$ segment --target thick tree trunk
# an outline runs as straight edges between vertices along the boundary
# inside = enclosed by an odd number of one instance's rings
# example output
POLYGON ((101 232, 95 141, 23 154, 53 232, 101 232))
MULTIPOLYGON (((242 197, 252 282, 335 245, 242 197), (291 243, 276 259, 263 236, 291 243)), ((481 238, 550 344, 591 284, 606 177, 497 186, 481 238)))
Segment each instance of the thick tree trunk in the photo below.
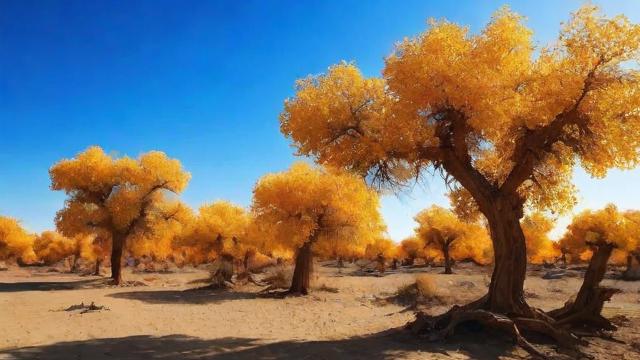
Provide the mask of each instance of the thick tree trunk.
POLYGON ((492 208, 492 212, 486 215, 489 225, 494 252, 494 267, 487 297, 486 310, 501 314, 527 316, 531 314, 531 310, 524 298, 524 284, 526 273, 526 249, 524 235, 519 221, 522 216, 522 206, 515 197, 497 200, 492 208))
POLYGON ((100 274, 100 265, 102 260, 99 256, 98 258, 97 256, 95 264, 95 269, 93 275, 99 276, 100 274))
POLYGON ((115 285, 120 285, 122 281, 122 256, 126 238, 127 237, 119 234, 114 234, 112 243, 111 260, 111 277, 115 285))
POLYGON ((549 315, 556 319, 558 325, 580 326, 587 325, 597 329, 614 330, 617 328, 601 315, 604 303, 620 290, 599 286, 606 272, 608 260, 615 246, 609 243, 602 243, 597 245, 590 261, 581 287, 574 301, 567 302, 564 307, 550 312, 549 315))
POLYGON ((288 293, 294 294, 307 295, 310 287, 310 276, 313 270, 313 265, 312 242, 308 241, 298 250, 295 261, 295 266, 291 286, 288 293))
POLYGON ((445 269, 444 274, 452 274, 451 259, 449 251, 449 244, 446 244, 442 247, 444 259, 444 265, 445 269))

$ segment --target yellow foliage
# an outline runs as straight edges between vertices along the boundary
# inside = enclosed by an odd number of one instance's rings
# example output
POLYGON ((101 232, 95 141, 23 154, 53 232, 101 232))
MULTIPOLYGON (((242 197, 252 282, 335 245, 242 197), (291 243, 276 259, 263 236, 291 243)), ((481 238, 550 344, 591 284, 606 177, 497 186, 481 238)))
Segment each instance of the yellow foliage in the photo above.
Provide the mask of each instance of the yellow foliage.
POLYGON ((543 214, 539 212, 534 212, 521 220, 521 224, 525 239, 528 261, 534 264, 540 264, 544 262, 553 262, 561 254, 548 235, 555 225, 554 221, 543 214))
POLYGON ((486 230, 483 226, 472 223, 466 223, 462 221, 451 211, 435 205, 418 213, 414 218, 418 225, 415 230, 417 238, 426 243, 426 249, 430 249, 430 257, 441 258, 446 247, 450 253, 451 258, 455 260, 461 260, 470 259, 481 264, 486 264, 490 263, 493 255, 491 240, 486 230))
POLYGON ((261 248, 293 251, 299 248, 307 241, 312 241, 323 256, 348 256, 354 252, 358 252, 379 237, 385 229, 379 211, 379 200, 377 194, 368 188, 363 181, 355 176, 336 171, 313 168, 305 163, 299 162, 292 165, 290 169, 284 172, 265 175, 258 182, 254 188, 252 210, 256 225, 269 232, 264 234, 261 248))
POLYGON ((78 239, 70 238, 66 237, 59 233, 54 231, 43 231, 35 240, 33 246, 34 251, 38 259, 46 264, 52 264, 72 255, 79 255, 79 244, 78 239))
POLYGON ((634 250, 637 246, 637 223, 633 222, 631 212, 626 214, 621 212, 613 205, 609 204, 605 208, 596 211, 592 210, 585 210, 574 217, 566 232, 560 242, 561 245, 571 257, 572 260, 578 259, 584 261, 589 260, 592 254, 592 244, 603 243, 611 243, 616 246, 611 258, 612 263, 623 264, 627 253, 634 250))
POLYGON ((221 255, 228 255, 238 259, 244 258, 245 253, 252 247, 248 242, 248 229, 250 221, 249 214, 241 207, 226 201, 217 201, 201 207, 195 220, 192 231, 183 243, 187 246, 191 246, 195 252, 199 253, 201 258, 211 260, 221 255))
MULTIPOLYGON (((446 21, 430 21, 427 29, 416 37, 403 39, 387 59, 380 78, 365 78, 353 64, 343 63, 330 67, 327 73, 298 81, 295 96, 287 100, 280 118, 281 131, 292 140, 299 154, 313 157, 320 164, 338 166, 391 185, 406 182, 431 165, 448 173, 464 187, 473 183, 465 176, 484 177, 482 185, 488 192, 505 186, 510 194, 516 192, 534 209, 567 212, 575 203, 575 189, 571 182, 572 169, 578 162, 593 176, 603 176, 610 167, 629 168, 636 166, 640 158, 640 74, 638 70, 640 27, 623 16, 607 18, 591 5, 586 5, 575 13, 563 27, 556 43, 544 48, 536 47, 531 30, 524 25, 524 18, 505 7, 496 12, 489 23, 477 34, 469 33, 468 28, 446 21), (464 135, 454 141, 452 133, 464 135), (456 167, 456 161, 461 161, 465 168, 456 167)), ((480 190, 474 188, 474 196, 484 196, 480 190)), ((455 197, 454 202, 468 199, 455 197)))
POLYGON ((381 237, 376 239, 371 243, 366 246, 364 254, 365 258, 370 260, 374 260, 380 257, 380 256, 384 259, 394 259, 397 255, 397 247, 395 243, 391 240, 385 237, 381 237))
POLYGON ((170 199, 169 194, 182 192, 190 179, 190 174, 184 171, 178 160, 168 158, 164 153, 155 151, 143 154, 137 159, 126 157, 117 158, 106 154, 100 147, 94 146, 78 154, 75 158, 62 160, 50 168, 51 189, 64 191, 67 195, 64 208, 56 214, 56 227, 64 236, 93 235, 95 240, 84 246, 84 251, 87 256, 102 256, 108 249, 115 233, 129 240, 130 251, 135 254, 146 254, 166 258, 172 250, 170 244, 179 222, 174 219, 177 215, 171 212, 176 209, 175 201, 170 199))
POLYGON ((0 259, 17 258, 21 259, 24 263, 32 263, 37 259, 33 249, 34 236, 25 231, 17 220, 10 217, 0 216, 0 259))

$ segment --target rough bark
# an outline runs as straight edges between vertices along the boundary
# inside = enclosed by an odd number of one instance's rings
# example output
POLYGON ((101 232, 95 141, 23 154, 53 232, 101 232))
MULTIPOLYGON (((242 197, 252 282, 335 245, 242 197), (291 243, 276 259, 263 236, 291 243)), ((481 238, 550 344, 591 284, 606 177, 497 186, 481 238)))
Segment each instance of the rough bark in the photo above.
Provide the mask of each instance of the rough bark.
POLYGON ((299 295, 307 295, 309 292, 311 274, 313 270, 313 265, 312 242, 311 240, 304 243, 298 250, 295 261, 295 266, 291 285, 289 291, 290 294, 299 295))
POLYGON ((114 234, 113 236, 111 256, 111 276, 112 280, 115 285, 120 285, 122 282, 122 258, 124 246, 125 244, 126 236, 119 234, 114 234))
POLYGON ((80 257, 79 255, 74 255, 73 261, 71 267, 70 266, 70 271, 71 273, 75 273, 77 271, 78 261, 80 257))
POLYGON ((607 267, 607 263, 615 246, 609 243, 600 243, 595 246, 595 250, 590 261, 581 287, 574 301, 567 302, 562 308, 551 311, 549 315, 555 319, 557 325, 571 327, 587 327, 598 330, 615 330, 617 327, 601 315, 604 302, 609 301, 612 296, 621 290, 605 287, 601 287, 599 283, 603 280, 607 267))

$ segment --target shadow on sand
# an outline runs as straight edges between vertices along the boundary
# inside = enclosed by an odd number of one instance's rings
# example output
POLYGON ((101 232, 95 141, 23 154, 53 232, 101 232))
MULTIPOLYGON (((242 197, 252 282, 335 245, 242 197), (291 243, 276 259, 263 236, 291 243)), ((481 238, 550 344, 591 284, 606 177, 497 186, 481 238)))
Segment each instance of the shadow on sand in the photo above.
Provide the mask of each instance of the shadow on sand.
POLYGON ((6 350, 0 353, 0 359, 7 360, 39 359, 52 360, 83 359, 130 359, 161 360, 178 359, 184 360, 207 359, 355 359, 380 360, 395 359, 407 356, 414 358, 430 358, 429 353, 437 358, 447 358, 449 354, 456 353, 456 357, 463 354, 472 359, 484 360, 496 359, 513 347, 510 343, 490 341, 484 336, 480 338, 467 336, 462 344, 430 343, 423 342, 404 331, 392 330, 385 332, 368 336, 328 341, 285 341, 266 344, 256 339, 228 337, 208 340, 182 335, 174 335, 155 337, 145 335, 120 338, 111 338, 57 343, 49 345, 6 350))
POLYGON ((197 289, 177 290, 138 291, 116 293, 107 295, 109 297, 121 299, 136 300, 152 304, 209 304, 235 300, 250 299, 254 299, 260 297, 258 293, 230 291, 218 289, 196 288, 197 289))
POLYGON ((69 290, 86 289, 99 288, 107 286, 110 279, 106 278, 94 278, 92 279, 74 281, 61 281, 39 282, 26 282, 4 283, 0 283, 0 292, 10 292, 33 291, 69 290))

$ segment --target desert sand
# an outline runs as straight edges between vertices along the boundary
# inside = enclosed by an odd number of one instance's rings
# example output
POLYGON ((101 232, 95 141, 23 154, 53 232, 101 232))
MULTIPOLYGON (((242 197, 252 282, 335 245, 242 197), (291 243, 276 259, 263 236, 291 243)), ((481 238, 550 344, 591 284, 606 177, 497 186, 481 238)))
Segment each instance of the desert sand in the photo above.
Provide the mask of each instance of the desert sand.
MULTIPOLYGON (((238 286, 232 290, 201 289, 208 276, 207 270, 183 269, 170 273, 133 273, 127 268, 126 279, 140 286, 116 287, 107 285, 107 278, 52 272, 47 268, 11 268, 0 273, 0 359, 319 359, 528 359, 527 353, 499 334, 464 329, 446 342, 427 342, 411 334, 402 327, 415 316, 413 310, 402 304, 389 300, 401 286, 414 282, 416 274, 430 273, 437 284, 437 300, 424 306, 425 310, 434 313, 443 312, 456 302, 460 304, 483 295, 489 280, 488 269, 469 264, 459 264, 454 275, 442 275, 442 268, 417 267, 388 271, 382 276, 363 272, 350 263, 342 270, 326 262, 315 265, 315 290, 308 296, 279 298, 260 294, 261 287, 251 284, 238 286), (92 303, 105 309, 93 311, 67 310, 72 305, 92 303)), ((623 289, 605 308, 604 315, 615 318, 620 327, 611 339, 588 338, 590 344, 583 350, 598 359, 640 359, 640 283, 606 279, 603 284, 623 289)), ((526 296, 533 305, 547 310, 561 305, 579 288, 581 281, 579 269, 560 279, 548 280, 541 278, 546 269, 531 269, 526 284, 526 296)), ((539 339, 538 345, 547 352, 553 352, 555 346, 539 339)))

